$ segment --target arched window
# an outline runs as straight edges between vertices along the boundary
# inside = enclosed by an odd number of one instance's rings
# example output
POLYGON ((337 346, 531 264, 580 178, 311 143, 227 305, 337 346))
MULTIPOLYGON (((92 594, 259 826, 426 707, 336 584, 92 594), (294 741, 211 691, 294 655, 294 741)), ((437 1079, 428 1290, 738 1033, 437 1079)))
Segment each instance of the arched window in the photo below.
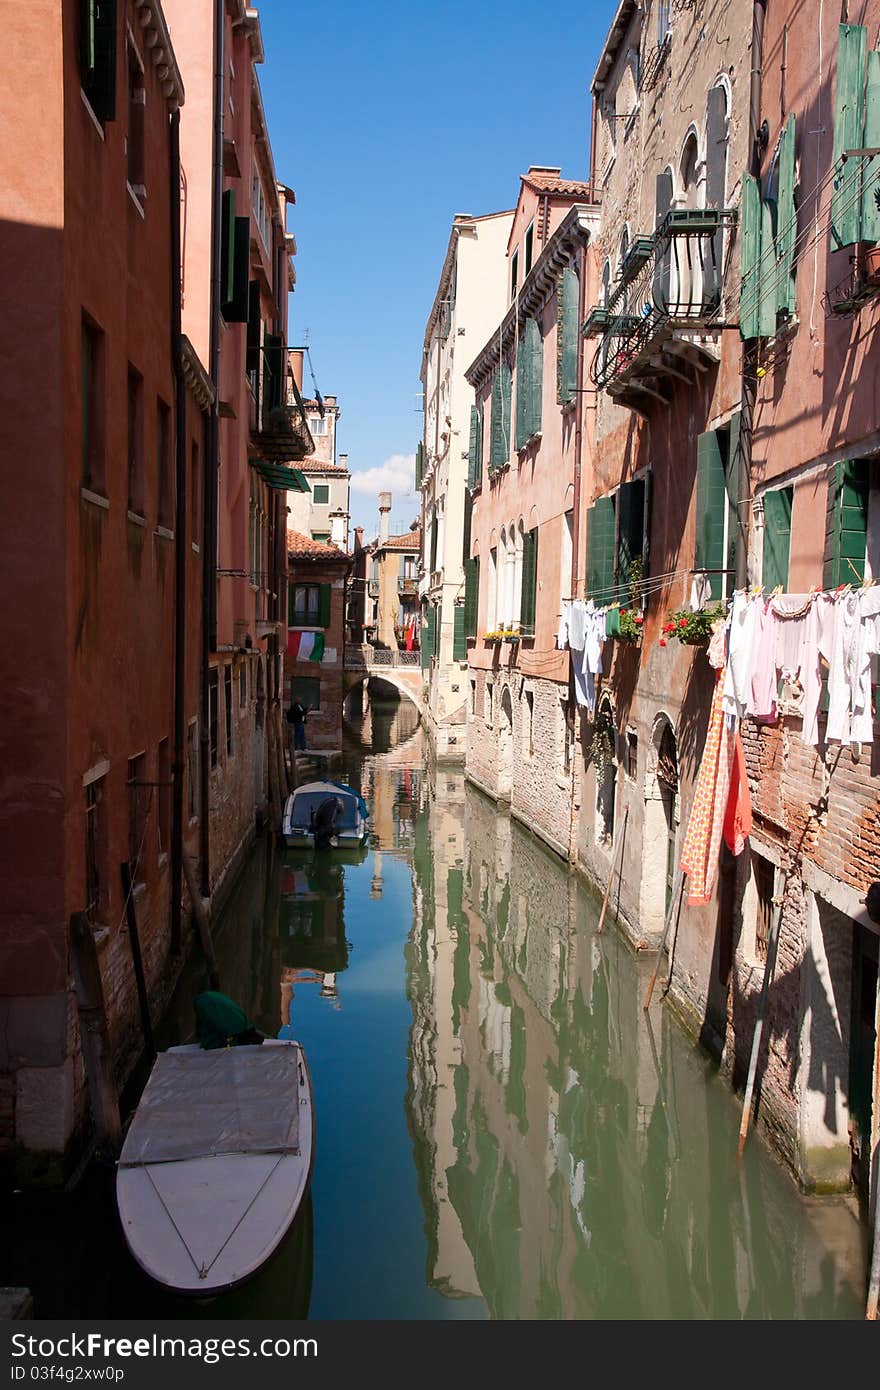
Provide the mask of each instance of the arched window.
POLYGON ((611 278, 612 276, 610 260, 606 260, 603 268, 602 279, 601 302, 603 306, 607 307, 611 294, 611 278))

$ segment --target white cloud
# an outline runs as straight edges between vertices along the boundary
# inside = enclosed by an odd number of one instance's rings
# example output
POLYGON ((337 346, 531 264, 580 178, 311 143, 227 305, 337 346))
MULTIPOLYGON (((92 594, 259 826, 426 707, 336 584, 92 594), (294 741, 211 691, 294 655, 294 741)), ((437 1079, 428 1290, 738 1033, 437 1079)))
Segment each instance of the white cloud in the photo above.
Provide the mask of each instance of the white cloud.
POLYGON ((391 492, 393 505, 395 509, 399 504, 416 500, 417 496, 414 490, 415 455, 393 454, 383 464, 359 471, 353 469, 350 482, 351 492, 369 496, 376 496, 383 491, 391 492))

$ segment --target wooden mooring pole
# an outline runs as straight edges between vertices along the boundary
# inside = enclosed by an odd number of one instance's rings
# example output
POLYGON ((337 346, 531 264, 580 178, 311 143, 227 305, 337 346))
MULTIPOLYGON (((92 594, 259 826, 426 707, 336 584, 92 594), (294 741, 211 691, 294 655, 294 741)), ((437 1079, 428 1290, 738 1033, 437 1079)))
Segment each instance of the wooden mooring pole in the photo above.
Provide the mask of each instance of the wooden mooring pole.
POLYGON ((738 1156, 742 1156, 748 1135, 751 1119, 752 1105, 767 1002, 774 974, 781 920, 781 913, 788 874, 786 870, 780 889, 773 897, 773 913, 768 939, 767 956, 752 1045, 738 1144, 738 1156))
POLYGON ((607 883, 600 915, 595 934, 602 934, 616 867, 622 873, 622 859, 628 819, 629 807, 625 811, 623 824, 617 849, 607 883))
POLYGON ((667 912, 663 933, 659 947, 654 970, 648 987, 642 1009, 647 1012, 650 1005, 671 923, 675 914, 676 905, 682 893, 685 876, 680 870, 667 912))
POLYGON ((130 862, 124 861, 120 866, 134 972, 145 1044, 149 1059, 152 1063, 156 1056, 156 1050, 153 1036, 148 997, 140 945, 133 891, 130 862))
POLYGON ((196 884, 190 862, 184 853, 182 860, 183 873, 193 908, 193 914, 196 924, 202 949, 208 968, 210 988, 215 991, 220 989, 219 974, 212 939, 209 919, 204 902, 196 884))
POLYGON ((118 1095, 114 1073, 97 947, 90 923, 84 913, 74 913, 70 919, 70 949, 78 1012, 83 1059, 88 1084, 90 1104, 98 1144, 116 1153, 119 1147, 121 1130, 118 1095))

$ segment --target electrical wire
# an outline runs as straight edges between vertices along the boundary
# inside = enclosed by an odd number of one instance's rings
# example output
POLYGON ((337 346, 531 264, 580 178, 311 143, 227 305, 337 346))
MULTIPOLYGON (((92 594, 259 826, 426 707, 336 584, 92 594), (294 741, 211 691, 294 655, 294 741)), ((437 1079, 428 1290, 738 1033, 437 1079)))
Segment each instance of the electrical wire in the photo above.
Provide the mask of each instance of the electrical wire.
POLYGON ((146 810, 144 814, 144 826, 136 858, 130 866, 130 886, 123 905, 122 915, 117 928, 117 934, 121 929, 127 918, 127 908, 135 887, 138 882, 137 873, 146 836, 153 796, 153 788, 149 792, 146 810))

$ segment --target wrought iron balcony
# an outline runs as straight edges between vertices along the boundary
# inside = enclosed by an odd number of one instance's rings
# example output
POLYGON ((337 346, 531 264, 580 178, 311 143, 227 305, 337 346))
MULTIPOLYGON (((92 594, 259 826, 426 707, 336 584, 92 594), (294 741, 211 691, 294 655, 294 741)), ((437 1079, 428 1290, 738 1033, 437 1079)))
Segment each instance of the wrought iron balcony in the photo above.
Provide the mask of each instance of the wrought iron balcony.
POLYGON ((398 579, 398 590, 399 594, 416 596, 418 592, 418 579, 414 576, 400 576, 398 579))
POLYGON ((378 598, 379 594, 379 579, 369 579, 368 584, 368 595, 373 598, 378 598))
POLYGON ((600 340, 591 369, 593 383, 624 403, 643 410, 652 397, 667 405, 678 380, 693 385, 700 374, 719 359, 718 339, 721 327, 723 238, 725 229, 735 225, 736 211, 726 209, 672 209, 652 237, 636 237, 623 263, 618 281, 606 305, 595 306, 582 326, 582 335, 600 340))

